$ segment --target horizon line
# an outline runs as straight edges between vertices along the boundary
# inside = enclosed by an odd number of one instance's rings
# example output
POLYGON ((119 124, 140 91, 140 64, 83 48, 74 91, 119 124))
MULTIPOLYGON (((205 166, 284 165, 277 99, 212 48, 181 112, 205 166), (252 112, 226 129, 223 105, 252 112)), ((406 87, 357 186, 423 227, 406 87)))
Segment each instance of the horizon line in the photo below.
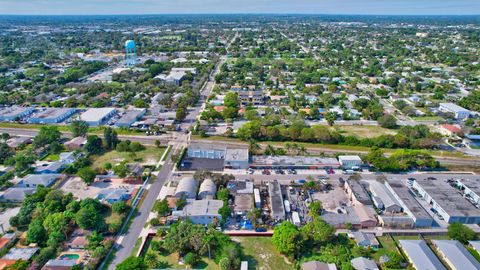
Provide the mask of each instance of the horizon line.
POLYGON ((127 13, 109 14, 105 13, 91 14, 29 14, 6 14, 0 13, 0 16, 66 16, 139 16, 146 15, 153 16, 176 15, 300 15, 323 16, 413 16, 455 16, 459 17, 468 16, 480 16, 480 13, 464 14, 400 14, 374 13, 370 14, 352 13, 290 13, 286 12, 260 13, 206 13, 200 12, 198 13, 127 13))

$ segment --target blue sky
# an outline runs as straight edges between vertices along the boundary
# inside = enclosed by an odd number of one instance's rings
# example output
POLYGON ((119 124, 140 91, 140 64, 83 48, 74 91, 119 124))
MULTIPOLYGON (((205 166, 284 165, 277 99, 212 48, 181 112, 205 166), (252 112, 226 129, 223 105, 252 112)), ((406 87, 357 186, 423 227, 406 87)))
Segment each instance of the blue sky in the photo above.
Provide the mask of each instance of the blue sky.
POLYGON ((298 13, 321 14, 375 14, 398 15, 427 15, 450 14, 454 15, 475 14, 480 14, 480 0, 0 0, 0 14, 24 14, 47 15, 94 14, 155 14, 190 13, 298 13))

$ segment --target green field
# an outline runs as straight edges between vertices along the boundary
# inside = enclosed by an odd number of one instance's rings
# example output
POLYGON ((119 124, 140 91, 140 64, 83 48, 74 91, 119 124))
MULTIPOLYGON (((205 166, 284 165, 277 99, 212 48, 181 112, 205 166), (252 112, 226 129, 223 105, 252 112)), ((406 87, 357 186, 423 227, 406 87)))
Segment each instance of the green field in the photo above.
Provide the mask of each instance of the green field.
MULTIPOLYGON (((24 124, 9 122, 4 122, 0 123, 0 128, 7 128, 28 129, 40 129, 40 128, 45 125, 37 124, 24 124)), ((120 135, 137 135, 144 134, 142 131, 126 129, 124 128, 115 128, 115 131, 120 135)), ((98 127, 90 127, 88 131, 89 134, 93 134, 102 135, 103 133, 104 128, 105 127, 102 126, 98 127)), ((70 132, 70 129, 68 125, 56 125, 61 132, 70 132)))
POLYGON ((249 269, 270 270, 283 270, 292 269, 293 266, 288 263, 284 256, 279 253, 274 247, 270 237, 233 237, 232 239, 240 244, 243 250, 245 258, 242 259, 249 261, 249 269))
POLYGON ((360 125, 345 125, 343 126, 334 126, 335 129, 339 132, 345 135, 351 135, 356 136, 360 138, 371 138, 376 137, 382 135, 394 135, 397 133, 395 130, 383 128, 378 126, 360 125))
POLYGON ((166 148, 162 147, 159 148, 151 146, 147 146, 145 150, 137 152, 133 155, 129 152, 119 152, 115 150, 108 152, 104 153, 103 155, 97 156, 92 157, 93 168, 98 168, 102 167, 106 163, 111 163, 112 165, 126 161, 127 163, 138 162, 142 164, 155 164, 159 161, 163 154, 166 148))

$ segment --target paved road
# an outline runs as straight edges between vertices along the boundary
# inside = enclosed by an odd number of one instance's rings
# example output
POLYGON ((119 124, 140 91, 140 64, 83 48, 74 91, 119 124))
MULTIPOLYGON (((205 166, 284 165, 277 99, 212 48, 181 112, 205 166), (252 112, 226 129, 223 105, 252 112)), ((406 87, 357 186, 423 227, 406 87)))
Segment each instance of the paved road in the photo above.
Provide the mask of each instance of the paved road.
POLYGON ((114 259, 107 269, 114 270, 116 265, 122 262, 123 260, 131 255, 134 246, 143 228, 144 224, 146 224, 150 212, 163 185, 171 176, 174 166, 170 158, 173 153, 180 148, 180 144, 175 144, 166 159, 166 161, 156 178, 156 179, 151 185, 143 202, 138 210, 137 214, 133 219, 132 223, 129 229, 122 237, 121 243, 117 247, 114 259))

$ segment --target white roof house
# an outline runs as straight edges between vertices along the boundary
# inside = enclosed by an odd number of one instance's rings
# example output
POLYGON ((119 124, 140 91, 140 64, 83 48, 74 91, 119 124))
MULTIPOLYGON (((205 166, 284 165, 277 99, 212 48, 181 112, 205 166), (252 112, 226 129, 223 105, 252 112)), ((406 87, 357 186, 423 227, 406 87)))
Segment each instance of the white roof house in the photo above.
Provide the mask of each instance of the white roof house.
POLYGON ((433 243, 439 252, 439 253, 443 258, 446 263, 453 269, 480 269, 480 264, 473 256, 459 241, 453 240, 432 240, 433 243))
POLYGON ((216 189, 216 185, 212 180, 208 178, 209 179, 205 179, 200 186, 198 195, 199 199, 205 199, 209 198, 213 199, 214 195, 215 197, 216 189))
POLYGON ((354 167, 359 167, 362 165, 362 161, 360 157, 357 155, 339 155, 338 158, 340 165, 345 169, 350 169, 354 167))
POLYGON ((453 103, 440 103, 439 106, 439 110, 445 112, 449 112, 454 114, 456 119, 464 119, 469 117, 471 113, 470 111, 464 108, 453 103))
POLYGON ((29 174, 21 180, 16 184, 16 187, 25 188, 35 188, 41 185, 45 187, 49 187, 58 179, 62 177, 62 175, 60 174, 29 174))
POLYGON ((190 177, 183 177, 179 182, 175 192, 175 197, 179 198, 184 197, 190 199, 196 199, 197 182, 194 178, 190 177))
POLYGON ((446 270, 446 269, 430 248, 429 248, 424 240, 398 240, 403 250, 414 267, 419 270, 446 270))

